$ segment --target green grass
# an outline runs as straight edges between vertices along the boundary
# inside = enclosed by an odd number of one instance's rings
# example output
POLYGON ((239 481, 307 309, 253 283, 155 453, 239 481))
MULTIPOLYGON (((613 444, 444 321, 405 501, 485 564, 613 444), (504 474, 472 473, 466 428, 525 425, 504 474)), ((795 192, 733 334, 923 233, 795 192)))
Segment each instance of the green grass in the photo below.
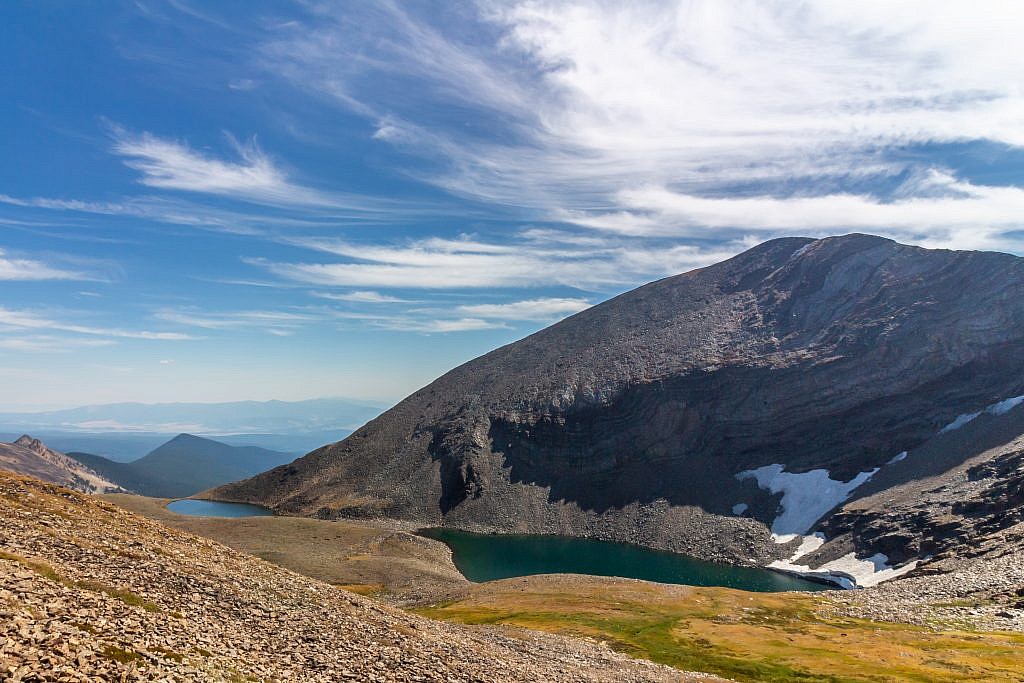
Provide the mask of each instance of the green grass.
POLYGON ((142 597, 128 590, 112 587, 97 581, 85 581, 75 582, 77 587, 95 592, 100 592, 119 600, 129 605, 140 607, 149 612, 158 612, 162 610, 156 605, 147 601, 142 597))
POLYGON ((125 664, 137 662, 145 659, 142 655, 136 652, 129 650, 125 650, 116 646, 110 645, 104 645, 102 652, 103 656, 110 660, 125 664))
POLYGON ((11 561, 15 562, 49 580, 68 586, 72 585, 68 581, 59 575, 51 566, 44 562, 27 558, 8 552, 0 551, 0 559, 11 561))
POLYGON ((168 659, 180 664, 185 660, 185 656, 180 653, 158 646, 151 648, 154 652, 159 653, 163 658, 168 659))
POLYGON ((418 608, 418 612, 429 617, 474 624, 502 624, 603 640, 616 650, 682 669, 709 672, 740 681, 852 683, 862 681, 919 681, 923 683, 1024 680, 1024 637, 1019 634, 932 630, 925 627, 828 616, 820 609, 823 598, 799 594, 759 594, 715 588, 669 591, 655 584, 603 583, 588 582, 571 590, 534 581, 524 588, 483 587, 465 600, 418 608))

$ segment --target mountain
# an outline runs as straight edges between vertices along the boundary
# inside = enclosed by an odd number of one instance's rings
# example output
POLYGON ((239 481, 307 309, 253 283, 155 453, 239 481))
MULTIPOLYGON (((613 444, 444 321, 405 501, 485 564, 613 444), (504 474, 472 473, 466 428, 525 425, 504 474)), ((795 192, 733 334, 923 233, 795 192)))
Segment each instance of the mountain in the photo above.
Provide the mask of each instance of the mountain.
MULTIPOLYGON (((72 451, 94 454, 119 462, 129 462, 135 460, 164 443, 177 433, 53 431, 45 429, 32 433, 54 448, 66 453, 72 451)), ((223 434, 214 436, 209 434, 196 434, 234 446, 254 446, 287 453, 297 457, 324 444, 336 441, 350 434, 352 429, 340 429, 286 434, 258 433, 223 434)), ((21 432, 0 432, 0 440, 15 440, 21 432)))
POLYGON ((64 454, 50 449, 40 441, 24 434, 12 443, 0 443, 0 470, 6 470, 29 476, 87 493, 99 493, 116 492, 122 490, 118 485, 102 477, 96 472, 64 454))
POLYGON ((714 676, 689 674, 613 652, 607 645, 518 630, 508 633, 432 621, 287 570, 209 540, 164 526, 103 501, 30 479, 0 472, 0 640, 3 644, 2 669, 5 681, 78 680, 103 681, 291 681, 298 683, 329 681, 549 681, 553 683, 716 681, 714 676))
MULTIPOLYGON (((689 553, 700 557, 821 572, 862 585, 898 574, 886 555, 885 533, 863 536, 855 519, 830 520, 828 515, 874 478, 901 487, 928 473, 909 466, 912 454, 957 420, 1024 393, 1024 260, 1007 254, 923 249, 864 234, 826 239, 788 238, 769 241, 723 262, 642 286, 454 369, 339 442, 317 450, 292 463, 214 491, 216 498, 268 504, 283 513, 328 518, 378 516, 484 531, 554 533, 620 540, 689 553)), ((942 463, 948 471, 978 453, 969 445, 942 463)), ((925 556, 913 552, 900 555, 901 572, 925 556)), ((926 515, 919 520, 925 526, 943 523, 926 515)))
POLYGON ((113 461, 103 457, 86 453, 72 452, 68 455, 127 489, 143 495, 167 498, 185 497, 225 483, 248 477, 292 460, 293 455, 251 446, 232 446, 208 439, 187 434, 180 434, 139 459, 126 463, 113 461))
POLYGON ((379 413, 384 404, 337 399, 314 399, 294 402, 276 401, 251 401, 220 403, 171 403, 155 404, 127 403, 87 406, 63 410, 35 413, 0 413, 0 431, 32 429, 37 432, 52 431, 87 434, 111 432, 173 434, 184 432, 216 435, 233 434, 277 434, 338 433, 356 428, 379 413))
MULTIPOLYGON (((172 435, 143 433, 113 433, 109 434, 51 431, 43 429, 31 432, 38 438, 53 448, 65 453, 74 451, 92 453, 120 462, 127 462, 138 458, 162 444, 172 435)), ((0 432, 0 440, 14 440, 21 432, 0 432)))

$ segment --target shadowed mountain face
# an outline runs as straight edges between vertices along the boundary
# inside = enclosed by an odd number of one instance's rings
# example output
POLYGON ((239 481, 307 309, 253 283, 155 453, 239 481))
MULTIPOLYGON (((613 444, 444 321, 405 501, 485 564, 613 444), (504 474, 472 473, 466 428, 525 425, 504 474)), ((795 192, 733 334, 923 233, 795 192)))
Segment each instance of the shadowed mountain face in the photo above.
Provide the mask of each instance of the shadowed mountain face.
POLYGON ((116 482, 126 489, 144 495, 158 497, 185 497, 228 482, 248 477, 286 462, 292 457, 287 454, 256 447, 238 447, 182 433, 140 459, 126 463, 116 462, 100 456, 84 453, 68 453, 69 456, 116 482))
POLYGON ((778 513, 781 497, 735 475, 775 463, 794 473, 825 468, 833 480, 846 481, 927 440, 958 415, 1024 391, 1024 260, 1004 254, 921 249, 870 236, 852 235, 821 240, 790 238, 771 241, 717 265, 648 284, 456 368, 345 439, 249 480, 217 489, 217 497, 268 504, 283 512, 324 517, 379 515, 466 528, 595 536, 678 550, 709 558, 762 562, 780 553, 769 541, 767 526, 778 513), (732 516, 742 502, 745 517, 732 516))

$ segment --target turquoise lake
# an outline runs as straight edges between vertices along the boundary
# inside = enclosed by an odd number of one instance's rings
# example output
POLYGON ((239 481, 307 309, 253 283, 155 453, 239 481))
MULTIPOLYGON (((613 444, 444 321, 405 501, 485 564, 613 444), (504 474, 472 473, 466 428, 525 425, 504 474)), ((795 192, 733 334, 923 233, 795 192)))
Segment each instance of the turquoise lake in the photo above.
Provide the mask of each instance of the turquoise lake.
POLYGON ((830 588, 824 585, 764 569, 743 567, 702 561, 683 555, 626 544, 568 537, 536 535, 495 535, 436 528, 419 531, 420 535, 443 542, 451 548, 456 566, 470 581, 479 582, 536 574, 569 573, 632 578, 658 582, 699 586, 720 586, 756 592, 803 591, 816 591, 830 588))
POLYGON ((193 516, 231 518, 258 516, 272 516, 273 512, 267 508, 249 504, 186 499, 181 499, 170 503, 165 507, 171 511, 179 514, 193 516))

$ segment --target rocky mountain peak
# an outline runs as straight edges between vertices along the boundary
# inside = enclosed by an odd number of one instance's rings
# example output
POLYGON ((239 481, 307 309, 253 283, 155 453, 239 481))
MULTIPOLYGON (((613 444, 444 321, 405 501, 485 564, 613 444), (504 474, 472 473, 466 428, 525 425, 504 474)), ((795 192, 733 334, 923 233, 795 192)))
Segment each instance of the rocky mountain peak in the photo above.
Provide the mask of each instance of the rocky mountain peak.
POLYGON ((122 491, 121 487, 99 475, 94 471, 64 454, 49 448, 39 440, 25 434, 12 443, 0 443, 0 468, 35 477, 77 490, 92 493, 122 491))
POLYGON ((47 447, 38 439, 36 439, 26 434, 24 434, 14 442, 16 445, 31 449, 38 452, 42 451, 47 447))

